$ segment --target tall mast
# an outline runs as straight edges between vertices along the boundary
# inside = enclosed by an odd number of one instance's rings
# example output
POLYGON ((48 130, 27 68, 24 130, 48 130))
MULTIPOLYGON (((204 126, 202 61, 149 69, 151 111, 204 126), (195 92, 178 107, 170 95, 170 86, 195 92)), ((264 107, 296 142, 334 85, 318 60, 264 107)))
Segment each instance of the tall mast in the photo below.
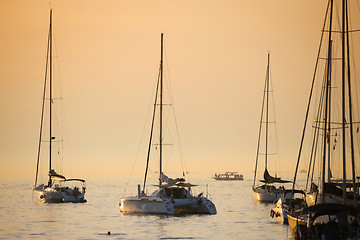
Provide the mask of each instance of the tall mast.
POLYGON ((354 146, 353 126, 352 113, 352 100, 350 74, 350 60, 349 45, 350 47, 349 38, 349 26, 348 5, 348 1, 342 0, 345 2, 346 24, 346 36, 347 56, 347 60, 348 88, 349 108, 349 114, 350 134, 351 153, 352 171, 353 188, 354 194, 353 193, 354 199, 354 206, 357 207, 357 203, 356 198, 358 194, 358 188, 356 185, 355 167, 354 146))
MULTIPOLYGON (((50 109, 50 115, 49 117, 50 119, 49 124, 50 122, 49 139, 49 172, 50 174, 51 168, 52 150, 52 101, 53 103, 52 94, 52 8, 50 11, 50 27, 49 31, 50 45, 49 44, 50 50, 50 73, 49 71, 50 76, 49 87, 50 101, 49 105, 50 109)), ((51 176, 49 175, 48 186, 51 186, 52 181, 51 180, 51 176)))
POLYGON ((267 67, 266 82, 266 131, 265 148, 265 169, 267 169, 268 153, 268 133, 269 109, 269 77, 270 79, 269 73, 270 55, 270 53, 268 53, 268 63, 267 67))
POLYGON ((42 111, 41 116, 41 120, 39 137, 38 150, 37 158, 36 173, 34 188, 36 188, 37 184, 38 174, 39 165, 40 157, 41 144, 42 140, 43 126, 44 116, 44 112, 46 97, 46 89, 48 65, 49 55, 50 34, 50 26, 49 28, 48 39, 47 48, 46 61, 45 76, 43 92, 42 111))
POLYGON ((329 84, 328 84, 331 73, 330 72, 330 61, 329 57, 331 56, 331 47, 332 27, 333 7, 333 0, 330 0, 331 5, 330 8, 330 16, 329 29, 329 33, 328 42, 329 40, 328 47, 328 57, 327 72, 326 81, 325 88, 326 86, 325 93, 325 109, 324 115, 325 119, 324 126, 323 147, 322 176, 322 197, 324 197, 325 189, 324 190, 325 182, 325 175, 326 155, 326 151, 327 137, 328 131, 327 133, 328 113, 328 88, 329 84))
POLYGON ((345 123, 346 125, 345 98, 345 71, 346 73, 345 66, 345 1, 342 1, 342 138, 343 152, 342 150, 343 158, 343 184, 342 186, 344 203, 346 200, 346 147, 345 149, 346 144, 345 123))
POLYGON ((331 80, 332 62, 332 39, 329 44, 329 51, 328 62, 329 74, 327 82, 328 94, 328 135, 327 139, 328 145, 328 183, 330 183, 331 173, 330 163, 331 157, 331 139, 330 141, 331 137, 331 80))
POLYGON ((159 144, 160 146, 160 150, 159 173, 159 186, 161 186, 162 182, 162 119, 162 114, 163 108, 162 110, 163 104, 163 33, 161 33, 161 52, 160 71, 160 140, 159 144))

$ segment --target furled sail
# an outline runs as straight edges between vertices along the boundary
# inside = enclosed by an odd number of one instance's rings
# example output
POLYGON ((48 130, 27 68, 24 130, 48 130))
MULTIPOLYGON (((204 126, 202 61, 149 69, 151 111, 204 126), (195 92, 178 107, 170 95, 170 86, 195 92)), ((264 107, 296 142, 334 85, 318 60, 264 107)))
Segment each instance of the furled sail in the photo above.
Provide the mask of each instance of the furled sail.
POLYGON ((170 186, 172 186, 179 182, 183 182, 186 180, 183 178, 178 178, 174 179, 170 178, 164 174, 162 172, 161 174, 161 181, 166 183, 170 186))
POLYGON ((162 172, 161 175, 161 181, 163 182, 162 185, 153 185, 158 187, 165 188, 174 186, 181 187, 189 187, 198 186, 190 183, 186 183, 184 178, 176 178, 174 179, 170 178, 164 174, 162 172))
POLYGON ((287 183, 292 181, 282 180, 281 179, 281 178, 271 176, 268 171, 269 170, 265 169, 264 174, 264 180, 261 180, 261 182, 268 183, 287 183))
POLYGON ((49 173, 49 177, 50 176, 52 180, 66 180, 66 179, 65 177, 61 175, 56 173, 52 168, 49 173))

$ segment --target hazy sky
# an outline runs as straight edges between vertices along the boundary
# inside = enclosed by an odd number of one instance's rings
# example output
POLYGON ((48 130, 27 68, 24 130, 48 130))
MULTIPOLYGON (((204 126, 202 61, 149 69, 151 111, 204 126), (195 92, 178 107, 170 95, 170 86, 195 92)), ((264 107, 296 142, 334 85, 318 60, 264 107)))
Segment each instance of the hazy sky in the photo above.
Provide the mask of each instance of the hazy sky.
MULTIPOLYGON (((90 1, 57 0, 50 2, 53 9, 54 40, 65 111, 66 132, 73 177, 100 175, 128 174, 133 164, 141 138, 148 111, 151 106, 160 59, 160 32, 164 33, 166 55, 180 136, 187 166, 189 172, 210 174, 227 170, 243 172, 251 178, 254 166, 262 96, 267 60, 267 52, 271 51, 271 73, 274 89, 281 171, 293 174, 306 107, 327 1, 323 0, 266 0, 246 1, 242 0, 202 1, 150 1, 146 0, 124 1, 120 0, 90 1)), ((49 1, 1 0, 0 5, 0 108, 1 112, 0 125, 0 177, 34 176, 40 121, 42 92, 44 77, 49 16, 49 1)), ((137 160, 140 169, 135 170, 140 173, 144 171, 145 153, 141 151, 137 160)), ((145 129, 145 139, 149 131, 145 129)))

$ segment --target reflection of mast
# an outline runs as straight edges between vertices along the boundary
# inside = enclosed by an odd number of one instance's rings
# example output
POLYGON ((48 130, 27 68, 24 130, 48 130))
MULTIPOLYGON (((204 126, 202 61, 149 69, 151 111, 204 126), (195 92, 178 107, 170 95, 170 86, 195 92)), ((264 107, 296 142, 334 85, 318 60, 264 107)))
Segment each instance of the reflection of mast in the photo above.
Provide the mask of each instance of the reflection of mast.
POLYGON ((50 44, 49 43, 50 51, 50 84, 49 88, 50 100, 49 107, 50 105, 50 117, 49 115, 50 121, 50 129, 49 133, 50 137, 49 142, 49 177, 48 184, 49 188, 52 184, 51 177, 50 171, 51 173, 51 169, 52 151, 52 101, 53 103, 52 94, 52 8, 50 11, 50 28, 49 32, 50 44))

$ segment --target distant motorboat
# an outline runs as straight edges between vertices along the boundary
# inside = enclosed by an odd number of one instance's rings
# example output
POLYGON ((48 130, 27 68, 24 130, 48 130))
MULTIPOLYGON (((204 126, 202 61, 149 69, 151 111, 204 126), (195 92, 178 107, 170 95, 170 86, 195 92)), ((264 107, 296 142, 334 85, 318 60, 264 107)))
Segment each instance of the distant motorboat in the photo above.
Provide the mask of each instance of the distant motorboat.
MULTIPOLYGON (((162 166, 163 128, 162 124, 163 116, 162 108, 164 104, 163 103, 163 34, 161 34, 161 56, 159 76, 157 84, 151 129, 147 159, 147 163, 145 173, 143 189, 140 192, 140 185, 138 185, 138 192, 137 196, 129 197, 125 197, 120 200, 120 212, 125 213, 158 214, 180 214, 184 213, 189 214, 217 214, 215 204, 201 193, 196 196, 193 195, 191 187, 197 186, 184 181, 186 180, 183 178, 179 178, 173 179, 168 177, 163 173, 162 166), (159 188, 150 195, 145 194, 146 182, 148 171, 151 146, 153 145, 152 140, 156 111, 160 107, 159 122, 159 143, 155 145, 159 147, 159 169, 157 173, 159 174, 159 184, 155 186, 159 188), (160 97, 160 101, 158 103, 158 96, 160 97)), ((184 171, 182 176, 185 176, 184 171)))
POLYGON ((242 174, 240 174, 237 172, 227 172, 223 173, 219 173, 218 175, 216 172, 212 178, 216 180, 223 180, 227 181, 238 180, 242 180, 244 179, 242 174))
MULTIPOLYGON (((86 202, 85 197, 85 180, 81 179, 67 179, 62 175, 58 174, 52 167, 53 157, 53 144, 57 142, 53 132, 53 104, 55 99, 52 94, 53 93, 52 64, 52 9, 50 11, 50 25, 49 29, 46 68, 46 73, 49 71, 49 78, 46 74, 44 88, 41 121, 40 133, 38 149, 38 153, 36 173, 34 188, 33 187, 35 201, 40 202, 52 203, 71 202, 86 202), (49 164, 48 181, 47 185, 43 184, 38 185, 39 166, 41 151, 43 149, 49 149, 48 156, 49 154, 49 164), (49 99, 49 139, 42 139, 44 128, 43 124, 44 120, 45 102, 49 99), (47 141, 50 144, 47 146, 43 146, 43 141, 47 141), (47 83, 48 82, 49 86, 47 89, 47 83), (47 90, 49 96, 46 95, 47 90), (49 64, 47 63, 49 58, 49 64)), ((56 154, 60 154, 58 150, 56 154)))

